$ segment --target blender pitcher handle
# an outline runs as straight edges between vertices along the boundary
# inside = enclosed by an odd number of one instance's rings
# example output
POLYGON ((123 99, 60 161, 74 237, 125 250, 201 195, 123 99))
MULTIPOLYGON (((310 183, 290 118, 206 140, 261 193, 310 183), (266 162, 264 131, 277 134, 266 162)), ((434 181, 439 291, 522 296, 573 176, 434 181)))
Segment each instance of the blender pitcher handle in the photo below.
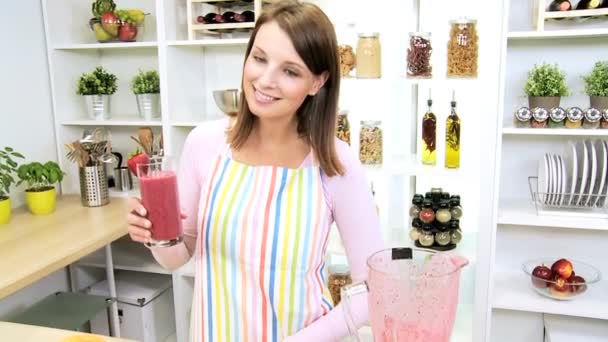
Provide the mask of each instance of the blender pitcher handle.
POLYGON ((366 281, 356 283, 347 285, 346 285, 341 288, 341 302, 343 306, 343 311, 345 316, 345 320, 349 331, 349 337, 353 339, 357 342, 361 342, 361 338, 358 333, 358 330, 354 321, 353 314, 351 310, 351 299, 356 296, 367 293, 368 291, 368 286, 366 281))

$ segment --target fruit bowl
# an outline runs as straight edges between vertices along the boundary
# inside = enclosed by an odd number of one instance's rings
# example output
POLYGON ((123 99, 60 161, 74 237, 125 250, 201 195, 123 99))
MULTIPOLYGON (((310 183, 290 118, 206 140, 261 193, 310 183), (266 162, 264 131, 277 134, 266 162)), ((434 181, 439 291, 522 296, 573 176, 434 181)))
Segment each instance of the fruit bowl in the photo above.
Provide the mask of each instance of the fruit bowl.
POLYGON ((213 97, 217 106, 219 107, 222 112, 229 116, 236 116, 239 110, 240 104, 241 91, 238 89, 225 89, 223 90, 217 90, 213 91, 213 97))
POLYGON ((584 262, 571 259, 547 258, 539 258, 526 261, 522 266, 523 271, 530 277, 530 283, 533 289, 540 294, 553 299, 560 300, 571 300, 587 292, 590 285, 598 282, 601 278, 601 274, 599 270, 592 266, 584 262))

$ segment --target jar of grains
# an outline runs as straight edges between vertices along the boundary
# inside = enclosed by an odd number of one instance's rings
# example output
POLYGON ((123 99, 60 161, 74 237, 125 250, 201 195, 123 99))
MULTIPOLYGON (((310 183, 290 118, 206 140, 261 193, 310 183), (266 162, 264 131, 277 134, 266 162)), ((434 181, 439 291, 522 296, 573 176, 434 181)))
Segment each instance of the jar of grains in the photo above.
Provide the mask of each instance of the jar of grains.
POLYGON ((381 49, 379 33, 360 33, 359 36, 356 53, 356 74, 357 78, 381 78, 381 49))
POLYGON ((341 110, 337 116, 337 121, 336 134, 337 138, 345 142, 350 146, 350 124, 348 118, 348 110, 341 110))
POLYGON ((431 32, 413 32, 409 34, 409 44, 407 54, 407 76, 414 78, 432 78, 431 54, 432 52, 431 39, 431 32))
POLYGON ((361 121, 359 145, 359 155, 360 161, 364 164, 378 165, 383 163, 383 134, 381 125, 381 121, 373 120, 368 120, 366 121, 361 121))
POLYGON ((347 265, 329 265, 328 268, 329 277, 328 278, 328 287, 335 307, 341 300, 341 290, 344 286, 352 283, 350 271, 347 265))
POLYGON ((478 37, 476 29, 476 20, 463 18, 451 22, 450 38, 448 44, 447 73, 448 77, 477 77, 478 59, 478 37))

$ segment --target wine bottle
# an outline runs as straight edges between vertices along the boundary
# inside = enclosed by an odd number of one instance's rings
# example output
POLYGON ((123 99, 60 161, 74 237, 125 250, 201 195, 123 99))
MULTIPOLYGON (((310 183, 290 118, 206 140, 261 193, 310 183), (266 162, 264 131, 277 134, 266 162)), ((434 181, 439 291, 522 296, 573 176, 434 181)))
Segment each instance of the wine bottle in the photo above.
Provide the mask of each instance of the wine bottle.
POLYGON ((225 23, 233 23, 237 22, 235 15, 237 15, 237 14, 231 11, 227 11, 222 14, 222 17, 225 23))
POLYGON ((224 21, 223 17, 220 15, 216 13, 210 12, 211 13, 207 13, 203 18, 204 18, 204 23, 207 24, 212 24, 223 23, 224 21))
POLYGON ((253 11, 247 10, 245 11, 244 11, 240 14, 244 17, 244 21, 247 22, 254 22, 255 20, 255 16, 253 11))
POLYGON ((445 165, 446 168, 459 168, 460 164, 460 136, 461 122, 459 117, 456 112, 456 107, 455 94, 453 91, 453 98, 451 102, 451 111, 450 115, 446 118, 446 142, 445 165))
POLYGON ((550 3, 549 7, 549 11, 567 11, 572 9, 571 1, 567 0, 554 0, 550 3))
POLYGON ((432 105, 431 92, 429 89, 429 98, 427 101, 428 109, 426 113, 424 114, 422 122, 422 163, 428 165, 436 165, 436 115, 432 111, 432 105))
POLYGON ((580 0, 577 5, 576 8, 576 10, 595 9, 599 7, 601 3, 600 0, 580 0))

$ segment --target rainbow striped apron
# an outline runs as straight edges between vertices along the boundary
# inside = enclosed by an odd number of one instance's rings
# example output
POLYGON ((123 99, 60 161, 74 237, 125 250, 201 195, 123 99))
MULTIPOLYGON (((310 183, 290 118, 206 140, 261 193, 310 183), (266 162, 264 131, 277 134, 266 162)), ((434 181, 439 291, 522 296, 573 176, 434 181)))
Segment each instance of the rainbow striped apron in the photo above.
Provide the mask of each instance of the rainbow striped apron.
POLYGON ((191 339, 197 342, 250 341, 279 341, 305 327, 332 309, 332 301, 323 276, 324 257, 331 225, 330 216, 323 193, 320 169, 317 165, 296 169, 268 166, 249 166, 231 159, 227 145, 217 156, 211 167, 209 179, 202 192, 200 224, 195 261, 198 274, 194 287, 191 339))

